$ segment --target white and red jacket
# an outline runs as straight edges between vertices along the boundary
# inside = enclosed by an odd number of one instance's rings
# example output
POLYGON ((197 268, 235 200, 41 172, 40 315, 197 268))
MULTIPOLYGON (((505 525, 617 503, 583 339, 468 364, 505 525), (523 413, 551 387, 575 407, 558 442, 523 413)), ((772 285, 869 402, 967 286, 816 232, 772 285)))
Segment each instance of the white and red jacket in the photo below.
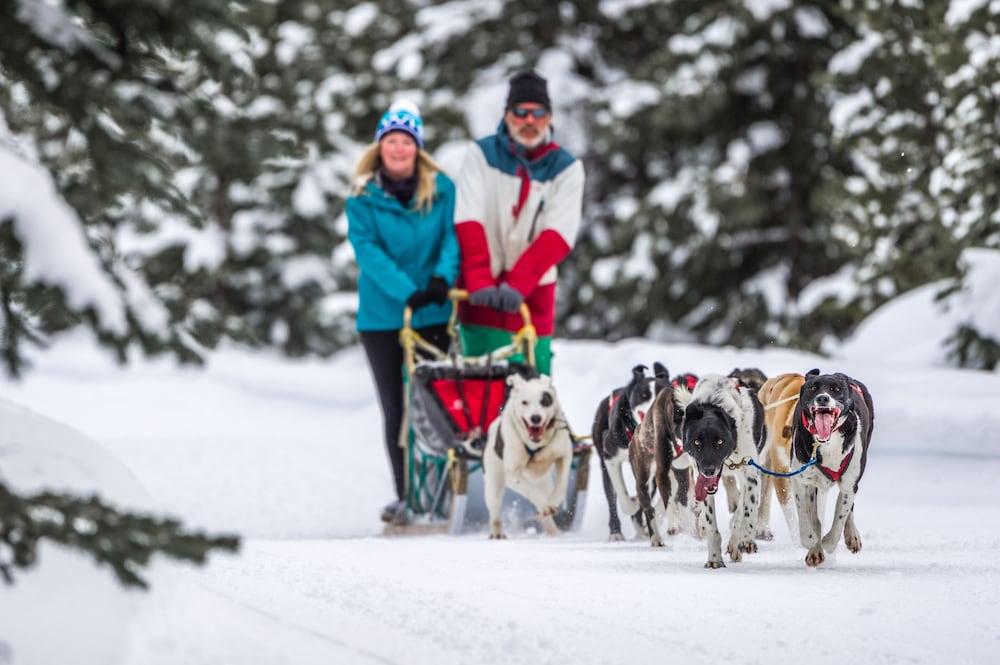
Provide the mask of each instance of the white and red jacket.
MULTIPOLYGON (((556 265, 568 255, 576 239, 581 220, 584 171, 581 161, 556 144, 549 142, 529 152, 513 141, 502 122, 497 134, 478 140, 470 150, 456 179, 457 196, 455 214, 456 232, 461 250, 461 285, 471 291, 506 282, 524 295, 539 335, 552 335, 554 328, 556 265)), ((461 320, 467 323, 515 331, 523 325, 519 314, 502 312, 465 303, 461 310, 461 320)))

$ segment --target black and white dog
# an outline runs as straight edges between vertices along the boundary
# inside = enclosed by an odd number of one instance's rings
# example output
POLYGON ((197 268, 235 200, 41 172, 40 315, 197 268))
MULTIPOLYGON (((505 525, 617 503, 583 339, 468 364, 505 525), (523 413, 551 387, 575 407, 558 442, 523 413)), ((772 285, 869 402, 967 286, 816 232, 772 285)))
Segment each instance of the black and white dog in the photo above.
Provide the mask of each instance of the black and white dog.
POLYGON ((755 534, 761 496, 761 480, 759 472, 750 466, 739 464, 745 458, 758 459, 763 451, 765 440, 763 410, 754 392, 733 378, 710 373, 699 381, 686 406, 682 434, 684 451, 693 459, 696 467, 695 498, 705 503, 699 514, 699 528, 708 541, 709 555, 705 567, 710 568, 724 567, 721 552, 721 536, 718 527, 714 496, 722 475, 735 476, 739 482, 739 495, 727 550, 732 561, 741 561, 743 553, 757 552, 755 534))
POLYGON ((865 384, 841 373, 822 375, 815 369, 807 373, 795 411, 792 452, 794 464, 803 465, 815 455, 817 462, 792 480, 799 521, 801 544, 808 549, 805 561, 808 566, 817 566, 825 560, 825 553, 833 553, 842 536, 849 551, 856 553, 862 548, 861 539, 854 520, 854 502, 860 480, 864 472, 874 422, 873 401, 865 384), (836 484, 839 491, 832 524, 820 541, 821 527, 818 504, 820 491, 823 495, 836 484))
POLYGON ((625 486, 622 466, 628 459, 629 444, 639 424, 649 410, 658 391, 670 383, 667 369, 657 361, 654 365, 654 377, 647 377, 645 365, 636 365, 632 370, 631 380, 625 387, 616 389, 598 404, 592 428, 593 441, 600 461, 604 489, 609 511, 609 540, 614 541, 624 540, 618 513, 618 505, 624 514, 631 517, 637 534, 642 532, 643 526, 639 503, 629 495, 625 486))

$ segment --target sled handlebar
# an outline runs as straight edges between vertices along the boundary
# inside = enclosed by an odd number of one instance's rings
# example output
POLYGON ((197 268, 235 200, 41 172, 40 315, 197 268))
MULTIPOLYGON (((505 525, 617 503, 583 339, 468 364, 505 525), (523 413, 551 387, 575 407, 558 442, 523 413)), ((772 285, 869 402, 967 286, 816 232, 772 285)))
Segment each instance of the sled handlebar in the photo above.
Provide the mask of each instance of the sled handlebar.
MULTIPOLYGON (((457 319, 458 303, 469 300, 469 292, 464 289, 451 289, 447 295, 452 304, 452 310, 451 319, 449 322, 449 330, 453 329, 457 319)), ((523 324, 523 326, 532 326, 532 321, 530 311, 527 304, 522 302, 519 309, 523 324)), ((403 314, 403 329, 412 329, 412 321, 413 311, 411 307, 405 306, 403 314)))
MULTIPOLYGON (((519 311, 523 323, 521 328, 513 334, 511 344, 494 351, 493 357, 505 357, 522 351, 528 365, 535 367, 535 348, 537 341, 537 333, 532 323, 530 311, 526 303, 521 303, 519 311)), ((443 359, 448 355, 425 340, 412 326, 413 309, 406 305, 403 312, 403 325, 400 331, 400 342, 403 347, 405 361, 408 369, 412 371, 416 359, 415 350, 420 349, 434 358, 443 359)), ((457 330, 458 304, 469 299, 469 291, 462 289, 450 289, 448 297, 452 304, 452 309, 448 324, 448 333, 456 349, 461 347, 457 330)), ((488 359, 489 355, 483 357, 488 359)))

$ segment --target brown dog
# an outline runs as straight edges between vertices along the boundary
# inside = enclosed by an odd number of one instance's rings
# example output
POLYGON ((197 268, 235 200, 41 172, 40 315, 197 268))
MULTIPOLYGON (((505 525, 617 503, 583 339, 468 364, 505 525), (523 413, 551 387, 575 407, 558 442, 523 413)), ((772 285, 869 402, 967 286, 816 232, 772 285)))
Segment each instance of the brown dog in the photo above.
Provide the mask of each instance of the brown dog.
MULTIPOLYGON (((766 380, 757 393, 764 410, 765 427, 769 438, 766 448, 769 452, 766 458, 768 468, 777 472, 788 473, 790 469, 794 414, 801 388, 805 381, 805 376, 795 373, 785 373, 766 380)), ((773 533, 770 528, 770 497, 769 490, 773 488, 789 528, 793 541, 798 541, 798 522, 795 512, 790 479, 765 474, 758 523, 758 539, 773 540, 773 533)))
POLYGON ((675 427, 675 411, 677 407, 673 387, 667 384, 659 392, 653 402, 646 417, 639 426, 629 445, 629 458, 636 481, 637 500, 645 514, 651 545, 655 547, 665 546, 659 528, 660 518, 665 517, 668 524, 668 535, 674 535, 686 525, 693 536, 697 533, 695 508, 693 498, 690 494, 691 465, 686 454, 680 448, 675 427), (659 495, 653 500, 653 487, 659 495))

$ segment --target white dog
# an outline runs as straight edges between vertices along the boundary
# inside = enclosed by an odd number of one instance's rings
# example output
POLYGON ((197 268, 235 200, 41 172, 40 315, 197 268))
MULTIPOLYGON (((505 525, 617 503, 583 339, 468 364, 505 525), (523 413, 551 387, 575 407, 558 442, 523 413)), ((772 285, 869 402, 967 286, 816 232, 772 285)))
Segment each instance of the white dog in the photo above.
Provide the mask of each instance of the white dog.
POLYGON ((543 527, 549 535, 560 533, 553 519, 566 495, 572 459, 572 442, 550 378, 546 376, 527 380, 515 373, 506 379, 511 389, 501 415, 490 425, 486 449, 483 458, 485 500, 490 516, 490 539, 505 538, 501 521, 501 507, 505 486, 510 488, 530 501, 537 509, 543 527), (553 467, 556 473, 554 483, 552 477, 553 467))

